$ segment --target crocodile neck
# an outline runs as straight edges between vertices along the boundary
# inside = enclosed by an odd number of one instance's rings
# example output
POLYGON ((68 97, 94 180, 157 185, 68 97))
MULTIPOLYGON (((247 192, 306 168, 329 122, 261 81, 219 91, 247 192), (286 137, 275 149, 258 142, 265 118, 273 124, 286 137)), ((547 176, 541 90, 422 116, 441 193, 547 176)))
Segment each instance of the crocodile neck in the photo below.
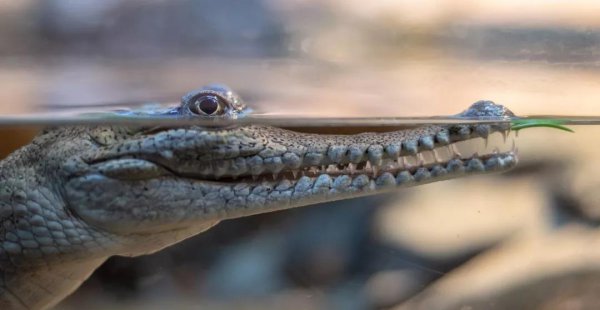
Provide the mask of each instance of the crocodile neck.
MULTIPOLYGON (((512 151, 462 156, 455 153, 430 161, 422 159, 425 153, 438 155, 450 145, 508 130, 504 124, 434 125, 390 132, 338 135, 298 132, 262 125, 253 125, 224 128, 208 128, 193 126, 177 128, 132 128, 119 126, 65 127, 48 130, 0 163, 0 304, 1 309, 38 309, 51 306, 72 292, 99 264, 112 255, 136 256, 151 253, 204 231, 222 220, 330 201, 374 194, 400 187, 412 186, 474 174, 504 171, 515 166, 517 159, 512 151)), ((468 116, 506 116, 507 109, 489 102, 479 102, 461 114, 468 116)))

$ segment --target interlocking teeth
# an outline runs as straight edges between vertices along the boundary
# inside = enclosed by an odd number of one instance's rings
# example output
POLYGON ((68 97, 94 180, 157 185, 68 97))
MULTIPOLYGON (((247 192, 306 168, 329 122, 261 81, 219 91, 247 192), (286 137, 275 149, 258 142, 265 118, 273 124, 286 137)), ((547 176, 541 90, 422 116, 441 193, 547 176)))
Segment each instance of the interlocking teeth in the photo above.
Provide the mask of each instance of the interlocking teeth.
MULTIPOLYGON (((308 150, 303 153, 294 149, 284 150, 278 153, 268 153, 220 161, 212 161, 198 168, 199 174, 221 179, 237 177, 266 175, 268 179, 275 178, 297 178, 303 175, 311 177, 323 174, 338 175, 357 175, 363 173, 377 177, 386 172, 406 170, 414 171, 425 166, 431 167, 437 164, 447 163, 454 159, 474 158, 481 154, 500 154, 500 149, 491 147, 504 144, 508 139, 509 133, 487 124, 465 125, 461 124, 443 128, 436 132, 429 135, 424 135, 417 139, 375 144, 359 143, 347 145, 331 145, 327 147, 318 147, 308 150), (461 142, 462 137, 467 140, 461 142)), ((517 151, 514 140, 511 138, 513 152, 517 151)), ((439 168, 435 173, 444 173, 439 168)), ((475 168, 481 166, 473 164, 475 168)))
MULTIPOLYGON (((482 164, 479 154, 499 154, 500 150, 496 147, 492 150, 488 150, 487 145, 488 140, 498 144, 498 139, 491 135, 489 137, 469 140, 450 144, 444 147, 439 146, 435 149, 434 137, 421 138, 418 142, 412 140, 403 142, 402 146, 391 144, 385 147, 374 145, 367 147, 362 158, 367 159, 357 164, 350 161, 352 150, 357 151, 361 149, 357 147, 344 148, 340 147, 330 147, 328 151, 328 158, 347 158, 335 164, 317 165, 304 168, 310 177, 322 174, 337 175, 355 175, 366 174, 375 178, 384 173, 405 170, 416 171, 424 167, 435 167, 446 162, 449 166, 439 167, 429 172, 433 175, 443 175, 454 169, 465 169, 469 171, 482 171, 482 164), (415 147, 424 149, 420 152, 413 153, 415 147), (344 156, 337 155, 344 150, 344 156), (458 164, 465 160, 465 165, 458 164), (402 157, 401 149, 405 151, 402 157), (472 154, 466 158, 465 154, 472 154), (391 154, 398 155, 392 158, 391 154), (430 148, 430 151, 423 151, 430 148)), ((427 172, 423 171, 415 175, 418 178, 428 178, 427 172)), ((516 148, 513 140, 512 151, 516 148)), ((293 172, 294 179, 298 172, 293 172)), ((445 134, 441 133, 442 139, 445 134)), ((359 156, 354 156, 355 160, 359 156)))
MULTIPOLYGON (((328 166, 333 163, 337 165, 343 165, 351 172, 358 169, 354 166, 346 166, 350 163, 357 165, 364 165, 368 161, 366 169, 371 170, 375 167, 382 166, 382 162, 387 159, 397 160, 400 167, 405 163, 413 163, 408 166, 418 166, 432 163, 443 162, 447 152, 442 147, 447 146, 451 157, 462 158, 464 154, 473 154, 472 150, 456 146, 464 142, 470 143, 479 136, 485 143, 483 148, 487 150, 488 140, 492 131, 498 131, 497 127, 486 124, 480 124, 470 125, 460 124, 441 129, 430 135, 425 135, 417 139, 411 139, 400 142, 373 144, 359 143, 348 145, 331 145, 323 149, 315 148, 303 154, 297 154, 291 151, 284 151, 278 156, 266 157, 257 155, 246 158, 245 167, 242 172, 232 171, 225 171, 224 175, 235 175, 273 173, 278 173, 284 170, 296 170, 302 167, 316 167, 311 169, 311 174, 317 171, 326 172, 335 172, 328 166), (423 153, 427 153, 428 159, 423 158, 423 153), (408 157, 402 160, 398 160, 401 157, 408 157), (468 141, 459 141, 466 138, 468 141)), ((500 131, 501 136, 506 139, 506 131, 500 131)))
MULTIPOLYGON (((350 162, 345 164, 343 163, 308 167, 304 170, 309 173, 309 176, 316 176, 321 174, 338 175, 355 175, 366 174, 375 178, 379 177, 382 173, 406 170, 413 171, 422 171, 415 174, 416 179, 420 179, 429 178, 428 172, 433 176, 443 175, 451 171, 461 170, 474 171, 481 171, 483 166, 482 162, 479 158, 479 150, 473 144, 477 144, 477 140, 467 142, 455 143, 447 146, 453 150, 446 152, 439 148, 435 148, 428 152, 420 152, 413 155, 398 156, 394 158, 383 157, 383 148, 370 147, 368 157, 376 159, 377 163, 370 160, 365 161, 358 165, 350 162), (437 167, 429 172, 421 169, 425 167, 437 167), (471 154, 470 158, 465 158, 462 154, 471 154), (439 166, 445 162, 449 163, 447 167, 439 166), (464 160, 465 164, 461 164, 464 160)), ((491 154, 498 154, 500 150, 496 148, 491 154)), ((488 139, 480 139, 480 141, 485 141, 488 139)))
MULTIPOLYGON (((507 141, 510 124, 509 119, 515 115, 505 108, 488 101, 479 101, 457 116, 468 118, 484 118, 503 117, 498 122, 488 123, 462 123, 429 126, 413 131, 376 134, 368 133, 354 137, 339 138, 340 144, 326 145, 333 140, 326 137, 309 147, 275 148, 271 145, 257 155, 244 155, 242 164, 233 162, 216 167, 205 165, 198 169, 203 173, 208 169, 211 176, 236 176, 259 175, 269 179, 271 174, 276 178, 292 177, 296 179, 299 172, 303 179, 318 179, 319 190, 324 190, 328 187, 335 186, 336 190, 349 186, 372 189, 394 183, 398 184, 425 181, 435 177, 461 173, 499 170, 515 164, 517 150, 513 140, 512 153, 503 153, 495 146, 499 144, 494 138, 493 133, 498 132, 503 144, 507 141)), ((162 156, 168 157, 169 153, 162 156)))

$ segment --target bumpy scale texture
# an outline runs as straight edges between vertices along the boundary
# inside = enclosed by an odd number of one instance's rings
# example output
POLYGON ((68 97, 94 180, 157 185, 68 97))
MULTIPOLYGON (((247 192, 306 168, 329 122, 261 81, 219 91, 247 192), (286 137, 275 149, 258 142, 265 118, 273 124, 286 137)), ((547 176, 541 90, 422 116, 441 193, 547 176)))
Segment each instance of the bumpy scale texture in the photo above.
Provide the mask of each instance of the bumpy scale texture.
MULTIPOLYGON (((516 156, 510 152, 470 158, 452 158, 433 163, 410 166, 402 164, 402 159, 451 144, 508 129, 502 124, 472 125, 439 125, 382 133, 367 133, 352 135, 325 135, 302 133, 267 126, 253 125, 224 128, 207 128, 192 126, 184 128, 132 128, 115 126, 79 127, 63 127, 46 130, 31 143, 0 162, 0 309, 39 309, 52 306, 74 290, 107 258, 113 255, 139 255, 153 252, 210 228, 221 220, 381 192, 400 186, 410 186, 472 174, 506 170, 516 165, 516 156)), ((490 102, 484 102, 464 112, 462 116, 506 116, 510 112, 490 102)))

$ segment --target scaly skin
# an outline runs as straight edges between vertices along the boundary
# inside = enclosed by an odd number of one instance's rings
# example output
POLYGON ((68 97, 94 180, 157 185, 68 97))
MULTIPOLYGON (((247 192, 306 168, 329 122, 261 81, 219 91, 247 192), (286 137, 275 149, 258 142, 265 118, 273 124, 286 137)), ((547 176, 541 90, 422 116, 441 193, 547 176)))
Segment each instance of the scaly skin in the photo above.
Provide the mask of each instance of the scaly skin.
MULTIPOLYGON (((506 124, 492 125, 433 125, 398 131, 349 135, 324 135, 297 132, 268 126, 254 125, 224 128, 189 127, 177 128, 129 128, 120 126, 64 127, 47 130, 0 163, 0 309, 39 309, 51 307, 73 291, 104 261, 112 255, 136 256, 151 253, 199 233, 223 220, 335 200, 374 194, 397 187, 416 185, 473 174, 507 170, 516 165, 516 155, 510 152, 461 159, 456 157, 425 165, 395 165, 397 157, 410 156, 459 141, 485 136, 492 131, 507 131, 506 124)), ((210 90, 204 89, 183 96, 182 105, 166 114, 211 118, 234 118, 244 113, 246 108, 233 93, 223 87, 210 90), (212 115, 197 116, 199 103, 208 96, 218 101, 219 109, 212 115)), ((510 112, 501 106, 481 101, 459 115, 468 116, 511 116, 510 112)))

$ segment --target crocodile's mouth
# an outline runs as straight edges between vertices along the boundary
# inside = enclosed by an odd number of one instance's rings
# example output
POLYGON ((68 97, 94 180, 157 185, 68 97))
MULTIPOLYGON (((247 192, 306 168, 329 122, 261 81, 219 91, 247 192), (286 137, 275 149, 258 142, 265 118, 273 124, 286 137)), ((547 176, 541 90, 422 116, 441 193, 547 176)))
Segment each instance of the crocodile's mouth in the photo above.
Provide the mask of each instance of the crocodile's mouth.
MULTIPOLYGON (((502 134, 495 134, 487 139, 478 138, 450 144, 444 147, 435 148, 430 151, 419 152, 413 155, 400 156, 395 159, 385 158, 379 163, 373 163, 368 160, 357 164, 351 163, 333 164, 318 166, 310 166, 297 170, 289 170, 276 174, 269 174, 272 179, 284 178, 289 179, 296 179, 300 176, 317 177, 323 173, 333 177, 341 175, 355 175, 364 174, 375 178, 385 173, 390 173, 394 174, 404 171, 414 174, 419 172, 423 173, 424 169, 434 174, 443 174, 445 170, 467 169, 477 171, 495 168, 500 169, 505 165, 504 160, 510 157, 516 157, 517 150, 513 136, 500 139, 507 139, 500 144, 499 140, 502 134)), ((253 178, 270 178, 264 174, 253 178)))
POLYGON ((284 181, 295 182, 302 178, 317 179, 319 178, 344 181, 346 176, 352 179, 358 177, 379 182, 400 184, 411 181, 431 181, 461 174, 473 174, 508 170, 516 165, 517 157, 514 137, 510 132, 506 123, 495 124, 462 124, 442 126, 434 125, 398 131, 336 135, 307 133, 271 127, 264 130, 269 133, 267 140, 275 144, 279 141, 306 141, 305 145, 312 145, 300 151, 294 151, 293 146, 286 146, 283 150, 263 148, 258 152, 232 158, 213 160, 167 160, 162 156, 152 156, 143 158, 162 167, 174 176, 207 182, 228 184, 243 183, 265 183, 278 184, 284 181))
POLYGON ((508 170, 516 165, 518 160, 515 138, 509 131, 499 131, 485 137, 477 137, 436 146, 429 149, 422 149, 415 152, 400 152, 394 157, 385 154, 380 157, 372 156, 373 160, 366 156, 360 162, 352 162, 348 160, 348 153, 338 162, 320 165, 302 165, 294 169, 284 168, 278 171, 265 171, 257 174, 235 175, 195 175, 184 174, 180 176, 222 183, 239 182, 259 183, 270 182, 278 183, 285 180, 294 181, 304 177, 313 179, 325 176, 334 179, 341 176, 355 177, 364 176, 371 180, 380 180, 386 182, 393 180, 398 184, 403 182, 422 181, 458 174, 473 174, 508 170))
POLYGON ((349 126, 342 132, 338 128, 331 132, 323 129, 305 128, 283 128, 257 124, 240 125, 229 128, 195 126, 176 128, 158 128, 154 130, 135 132, 131 139, 114 145, 97 143, 101 149, 82 159, 87 165, 83 170, 119 179, 140 180, 165 176, 225 184, 251 183, 282 184, 291 181, 313 180, 315 184, 353 181, 360 180, 399 184, 407 180, 439 180, 461 174, 473 174, 508 170, 516 165, 517 157, 512 138, 507 140, 511 125, 510 120, 514 115, 511 111, 490 101, 478 101, 455 117, 473 120, 464 123, 426 124, 410 128, 386 128, 380 131, 361 132, 365 128, 349 126))
MULTIPOLYGON (((331 184, 351 182, 400 185, 435 181, 462 175, 504 171, 514 167, 518 161, 513 137, 506 123, 486 124, 433 125, 398 131, 341 135, 314 134, 271 127, 250 127, 242 130, 264 133, 263 145, 251 146, 255 138, 244 140, 243 150, 237 137, 218 141, 214 148, 203 144, 201 153, 193 143, 210 134, 205 131, 191 129, 186 131, 175 130, 159 133, 153 136, 155 141, 170 135, 170 149, 145 152, 134 151, 139 144, 132 142, 131 153, 123 152, 128 147, 121 147, 119 152, 109 157, 100 156, 86 163, 92 165, 92 169, 112 178, 128 180, 142 180, 168 176, 217 184, 231 185, 240 183, 251 184, 294 184, 301 180, 331 184), (181 131, 182 138, 175 136, 181 131)), ((150 137, 142 141, 152 141, 150 137)))

